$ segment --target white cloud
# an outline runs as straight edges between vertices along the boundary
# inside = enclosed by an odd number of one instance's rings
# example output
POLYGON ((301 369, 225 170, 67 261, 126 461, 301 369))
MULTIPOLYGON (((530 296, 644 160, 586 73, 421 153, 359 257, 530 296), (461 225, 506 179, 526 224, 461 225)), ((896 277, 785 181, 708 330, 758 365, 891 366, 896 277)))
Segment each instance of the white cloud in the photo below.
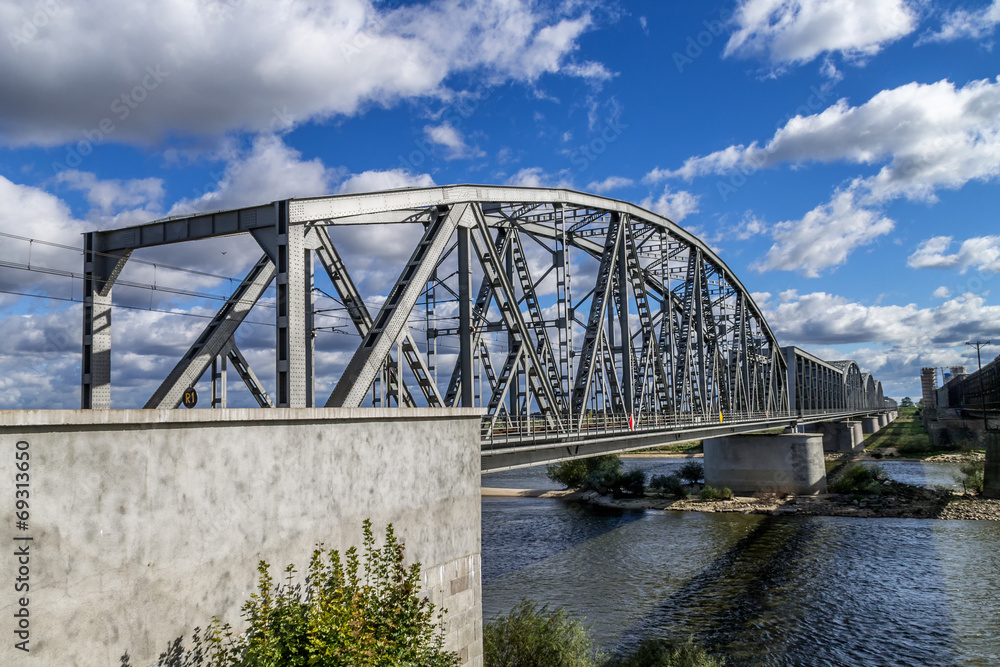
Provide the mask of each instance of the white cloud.
POLYGON ((611 176, 601 181, 594 181, 587 185, 587 190, 595 193, 602 194, 634 185, 634 180, 625 177, 615 176, 611 176))
POLYGON ((211 179, 197 189, 198 196, 177 202, 171 209, 170 215, 187 214, 198 211, 215 210, 262 204, 291 197, 324 195, 332 191, 332 183, 339 177, 339 172, 327 168, 319 158, 303 161, 300 152, 288 146, 276 135, 262 135, 257 137, 248 153, 232 155, 218 179, 211 179))
POLYGON ((1000 336, 1000 306, 987 305, 983 297, 967 293, 929 308, 919 308, 915 304, 897 305, 866 305, 832 294, 821 292, 800 295, 793 290, 782 294, 777 304, 769 299, 758 300, 767 321, 782 345, 796 345, 827 359, 848 358, 856 360, 865 371, 871 372, 882 382, 885 393, 890 396, 919 395, 920 369, 974 363, 974 355, 963 343, 977 337, 995 338, 1000 336), (844 351, 844 346, 859 346, 849 351, 844 351), (835 345, 839 351, 824 349, 835 345))
POLYGON ((980 336, 993 337, 1000 336, 1000 306, 987 305, 982 296, 970 294, 962 295, 931 308, 920 308, 915 305, 865 305, 824 292, 800 295, 796 294, 765 310, 765 318, 783 344, 809 344, 832 345, 867 343, 895 343, 939 347, 962 344, 971 337, 980 336))
POLYGON ((506 184, 515 186, 528 187, 564 188, 571 189, 573 185, 567 169, 562 170, 554 174, 547 173, 540 167, 528 167, 522 169, 507 179, 506 184))
MULTIPOLYGON (((581 35, 593 25, 585 2, 566 3, 557 8, 526 0, 438 0, 387 8, 370 0, 341 0, 324 4, 261 0, 230 3, 166 0, 154 4, 106 0, 62 7, 31 39, 16 39, 0 51, 0 144, 57 146, 71 141, 152 143, 168 135, 211 135, 237 130, 285 130, 306 120, 356 114, 371 105, 388 106, 407 98, 448 95, 454 74, 471 73, 490 84, 506 81, 533 82, 548 72, 602 81, 610 75, 600 64, 571 60, 581 35)), ((19 33, 21 11, 3 12, 3 34, 19 33)))
POLYGON ((879 236, 889 233, 894 228, 894 222, 872 210, 859 206, 852 191, 848 190, 836 193, 830 202, 813 209, 800 220, 782 222, 774 225, 772 235, 775 241, 764 258, 752 264, 751 268, 759 272, 774 270, 794 270, 806 277, 816 278, 825 269, 843 264, 854 249, 872 243, 879 236))
POLYGON ((56 182, 66 185, 72 189, 84 192, 88 202, 96 208, 105 213, 124 207, 160 206, 164 195, 163 180, 155 178, 123 180, 119 179, 99 180, 94 173, 75 170, 68 170, 59 173, 56 178, 56 182))
POLYGON ((756 56, 764 55, 775 65, 806 63, 825 53, 837 52, 852 60, 877 54, 884 45, 897 40, 915 30, 918 22, 917 13, 907 0, 741 0, 734 16, 735 29, 726 46, 724 55, 756 56))
POLYGON ((651 173, 691 179, 697 176, 772 167, 782 163, 832 162, 841 161, 858 164, 885 164, 877 174, 861 182, 873 200, 879 201, 901 196, 916 199, 932 200, 938 188, 958 189, 971 180, 988 180, 1000 176, 1000 81, 972 81, 960 89, 946 79, 932 84, 912 83, 880 92, 862 106, 850 107, 844 99, 816 115, 792 118, 762 147, 755 142, 749 145, 734 145, 706 156, 689 158, 678 170, 651 173))
POLYGON ((950 290, 945 286, 941 286, 936 288, 932 294, 933 297, 938 298, 945 299, 951 296, 950 290))
POLYGON ((1000 0, 993 0, 992 4, 979 10, 971 11, 959 9, 946 13, 943 19, 941 28, 938 32, 925 35, 918 40, 918 44, 922 44, 934 42, 946 42, 964 38, 982 39, 991 35, 1000 21, 1000 0))
POLYGON ((674 191, 667 185, 661 195, 654 200, 652 196, 646 198, 640 203, 641 207, 659 214, 678 224, 692 213, 698 212, 698 208, 700 197, 684 190, 674 191))
POLYGON ((964 240, 956 253, 946 254, 953 241, 953 236, 938 236, 926 240, 920 243, 917 249, 907 260, 907 266, 918 269, 934 268, 941 269, 959 269, 963 274, 970 268, 975 268, 983 272, 994 273, 1000 272, 1000 236, 976 237, 964 240))
POLYGON ((413 174, 400 168, 390 170, 371 170, 350 176, 337 186, 337 193, 343 194, 405 188, 410 187, 430 187, 436 185, 429 174, 413 174))
POLYGON ((461 132, 452 126, 449 121, 437 126, 424 126, 424 132, 429 141, 448 148, 447 160, 472 157, 480 157, 484 155, 482 151, 467 144, 461 132))

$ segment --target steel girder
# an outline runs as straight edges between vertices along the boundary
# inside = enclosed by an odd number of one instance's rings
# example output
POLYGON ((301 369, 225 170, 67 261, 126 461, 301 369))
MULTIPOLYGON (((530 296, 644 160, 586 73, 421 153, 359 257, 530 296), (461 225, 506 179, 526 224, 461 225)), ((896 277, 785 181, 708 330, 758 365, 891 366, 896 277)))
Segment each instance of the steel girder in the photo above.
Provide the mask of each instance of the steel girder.
MULTIPOLYGON (((311 251, 315 251, 362 340, 326 402, 330 406, 362 405, 380 377, 403 406, 469 404, 477 400, 472 387, 486 386, 478 400, 494 424, 532 423, 531 415, 547 428, 564 431, 584 426, 588 415, 640 416, 653 413, 675 416, 776 412, 788 408, 786 369, 774 337, 746 288, 709 247, 667 219, 624 202, 563 190, 485 186, 453 186, 282 201, 266 206, 159 221, 95 236, 106 256, 152 245, 245 232, 254 233, 274 264, 277 290, 276 401, 278 407, 311 405, 311 332, 311 251), (426 231, 374 318, 348 272, 353 258, 340 256, 323 226, 422 223, 426 231), (411 332, 421 296, 426 308, 427 333, 411 332), (436 369, 452 369, 444 392, 438 387, 436 369), (411 386, 401 374, 385 374, 405 361, 411 386), (454 315, 459 327, 444 321, 454 315), (396 345, 403 359, 391 356, 396 345)), ((109 293, 108 271, 98 266, 93 275, 103 288, 92 294, 86 317, 91 323, 103 317, 102 293, 109 293)), ((170 391, 195 379, 202 361, 185 364, 183 380, 173 379, 170 391)), ((91 369, 84 382, 93 395, 108 383, 91 369)), ((91 358, 111 348, 89 328, 91 358)), ((237 367, 221 333, 211 341, 237 367)))

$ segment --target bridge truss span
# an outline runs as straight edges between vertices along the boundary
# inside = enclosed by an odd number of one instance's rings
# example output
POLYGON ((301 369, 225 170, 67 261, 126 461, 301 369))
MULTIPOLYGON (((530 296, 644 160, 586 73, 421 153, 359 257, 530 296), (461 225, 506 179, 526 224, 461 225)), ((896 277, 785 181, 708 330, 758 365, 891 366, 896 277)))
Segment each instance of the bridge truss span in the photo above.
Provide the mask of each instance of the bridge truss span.
POLYGON ((83 408, 109 407, 111 287, 131 253, 152 246, 248 232, 261 247, 261 258, 145 406, 178 407, 183 392, 221 359, 235 358, 234 332, 267 287, 276 288, 276 342, 273 392, 266 391, 245 363, 236 365, 261 407, 466 406, 484 409, 484 438, 523 430, 565 437, 615 425, 633 429, 704 420, 765 418, 789 410, 785 361, 774 336, 746 288, 709 247, 669 220, 626 202, 560 189, 462 185, 277 201, 269 205, 168 219, 87 236, 84 342, 83 408), (324 270, 358 337, 349 360, 336 378, 318 378, 330 394, 314 396, 312 273, 314 262, 324 270), (416 239, 408 260, 382 270, 396 276, 395 282, 379 294, 361 295, 355 257, 338 247, 337 229, 393 226, 416 239))

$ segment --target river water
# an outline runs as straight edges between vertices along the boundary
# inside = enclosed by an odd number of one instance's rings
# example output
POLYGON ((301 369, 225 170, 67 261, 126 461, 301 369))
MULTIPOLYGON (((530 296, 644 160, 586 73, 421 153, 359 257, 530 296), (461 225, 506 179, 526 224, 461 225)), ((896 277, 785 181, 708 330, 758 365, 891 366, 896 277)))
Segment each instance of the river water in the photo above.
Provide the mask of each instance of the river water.
MULTIPOLYGON (((682 639, 693 637, 733 665, 1000 665, 1000 522, 753 515, 664 511, 611 511, 553 499, 483 498, 483 602, 485 619, 506 611, 524 597, 553 606, 562 606, 589 625, 597 642, 606 649, 629 648, 648 635, 682 639)), ((895 479, 929 485, 951 485, 956 466, 893 461, 883 466, 895 479)), ((542 467, 483 475, 483 486, 518 488, 559 488, 546 479, 542 467)), ((626 459, 626 465, 662 475, 681 467, 683 459, 626 459)))

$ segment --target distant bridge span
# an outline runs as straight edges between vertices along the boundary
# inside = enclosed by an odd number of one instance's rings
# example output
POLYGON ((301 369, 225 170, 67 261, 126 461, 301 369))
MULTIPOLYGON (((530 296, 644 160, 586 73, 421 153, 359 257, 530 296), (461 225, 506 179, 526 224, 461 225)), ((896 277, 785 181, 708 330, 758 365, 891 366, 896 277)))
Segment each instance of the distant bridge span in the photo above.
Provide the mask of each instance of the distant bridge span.
POLYGON ((147 247, 238 234, 251 234, 261 248, 261 257, 148 401, 146 408, 176 408, 186 392, 212 368, 213 403, 224 408, 225 371, 231 364, 261 407, 460 406, 483 408, 483 470, 490 470, 646 446, 884 411, 895 406, 882 396, 881 385, 850 361, 826 362, 796 348, 781 348, 747 288, 706 244, 668 219, 626 202, 562 189, 459 185, 285 200, 265 205, 160 220, 122 229, 86 234, 83 340, 82 408, 110 408, 112 287, 131 254, 147 247), (351 273, 352 255, 343 256, 334 241, 336 228, 357 225, 410 225, 421 229, 420 239, 388 293, 362 295, 351 273), (327 396, 315 397, 313 258, 318 259, 359 338, 357 347, 327 396), (276 286, 275 384, 265 388, 235 343, 238 328, 272 283, 276 286))

